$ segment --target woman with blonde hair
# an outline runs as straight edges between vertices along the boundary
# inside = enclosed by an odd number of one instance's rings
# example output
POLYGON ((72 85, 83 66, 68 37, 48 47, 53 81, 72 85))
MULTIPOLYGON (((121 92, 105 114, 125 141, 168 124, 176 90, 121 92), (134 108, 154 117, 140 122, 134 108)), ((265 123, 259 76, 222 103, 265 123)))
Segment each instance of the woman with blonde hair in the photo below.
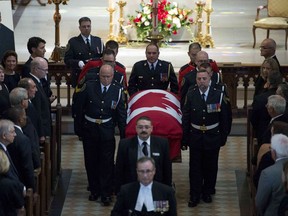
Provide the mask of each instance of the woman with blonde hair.
POLYGON ((269 74, 274 73, 280 73, 280 69, 276 60, 272 58, 269 58, 264 60, 260 68, 260 73, 255 83, 255 88, 254 97, 266 91, 269 87, 267 83, 267 80, 269 76, 269 74))
POLYGON ((6 154, 3 150, 0 149, 0 215, 11 216, 16 216, 25 215, 24 202, 25 192, 24 185, 20 182, 14 179, 10 178, 7 174, 9 170, 10 166, 10 163, 8 158, 6 154))

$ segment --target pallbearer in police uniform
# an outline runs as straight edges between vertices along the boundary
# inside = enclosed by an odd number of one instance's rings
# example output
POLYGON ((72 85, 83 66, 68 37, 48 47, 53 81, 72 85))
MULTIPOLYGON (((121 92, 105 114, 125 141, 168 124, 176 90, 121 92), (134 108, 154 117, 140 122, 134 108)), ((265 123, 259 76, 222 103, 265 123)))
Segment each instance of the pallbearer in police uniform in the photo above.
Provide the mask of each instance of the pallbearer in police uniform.
POLYGON ((174 94, 178 94, 178 85, 177 78, 175 74, 174 69, 171 63, 166 61, 160 60, 158 58, 160 53, 159 48, 156 44, 149 44, 146 48, 146 59, 135 63, 132 69, 128 84, 128 92, 130 96, 137 92, 142 90, 153 89, 158 89, 167 90, 170 84, 170 91, 174 93, 174 94))
POLYGON ((79 36, 73 37, 68 41, 67 48, 65 55, 64 61, 66 65, 72 69, 71 80, 72 87, 75 87, 77 83, 78 77, 82 69, 87 62, 92 59, 99 59, 102 55, 104 49, 104 45, 100 37, 94 36, 91 35, 91 22, 90 18, 86 17, 79 18, 79 29, 81 33, 79 36))
POLYGON ((82 137, 84 150, 85 164, 91 196, 89 196, 89 200, 93 201, 101 197, 101 202, 105 205, 109 205, 111 201, 114 163, 115 141, 114 135, 116 123, 119 128, 121 138, 124 138, 126 121, 126 111, 124 106, 124 102, 122 98, 122 86, 113 81, 114 70, 111 65, 103 65, 100 70, 100 80, 88 81, 84 84, 81 90, 77 95, 73 104, 75 132, 79 137, 82 137))
POLYGON ((185 149, 189 145, 189 164, 190 168, 189 172, 190 184, 190 200, 188 204, 189 207, 195 207, 199 202, 201 197, 206 204, 212 202, 211 195, 215 193, 215 189, 218 167, 218 159, 220 147, 224 145, 230 132, 232 120, 231 107, 228 98, 225 93, 224 85, 217 84, 211 85, 211 78, 206 70, 200 70, 197 72, 196 79, 197 85, 190 87, 186 97, 186 100, 184 105, 182 121, 183 131, 182 148, 185 149))

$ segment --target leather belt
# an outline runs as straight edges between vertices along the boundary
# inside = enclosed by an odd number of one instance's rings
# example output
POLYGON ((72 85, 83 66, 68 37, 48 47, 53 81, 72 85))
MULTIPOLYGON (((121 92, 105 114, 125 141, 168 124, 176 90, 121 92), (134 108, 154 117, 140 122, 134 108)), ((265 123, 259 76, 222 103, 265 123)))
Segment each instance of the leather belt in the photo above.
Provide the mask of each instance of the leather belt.
POLYGON ((112 118, 111 117, 107 119, 95 119, 90 117, 86 115, 85 114, 85 119, 93 123, 95 123, 100 124, 105 123, 111 120, 112 118))
POLYGON ((202 126, 196 125, 191 123, 191 126, 196 129, 203 131, 210 130, 216 128, 219 124, 220 123, 216 123, 212 125, 207 126, 205 125, 200 125, 202 126))

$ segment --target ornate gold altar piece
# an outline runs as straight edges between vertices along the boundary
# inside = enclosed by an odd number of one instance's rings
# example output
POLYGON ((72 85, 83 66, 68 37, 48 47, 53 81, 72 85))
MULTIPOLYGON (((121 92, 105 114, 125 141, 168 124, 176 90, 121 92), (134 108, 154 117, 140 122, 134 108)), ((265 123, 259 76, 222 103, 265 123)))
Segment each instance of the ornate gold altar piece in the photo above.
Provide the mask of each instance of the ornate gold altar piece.
POLYGON ((197 13, 196 21, 197 27, 197 33, 195 38, 195 42, 199 42, 200 43, 202 47, 210 47, 214 48, 214 42, 211 35, 211 16, 210 16, 213 11, 213 8, 205 8, 206 3, 201 1, 197 1, 196 3, 196 7, 197 6, 195 10, 197 13), (203 18, 203 16, 202 15, 204 10, 207 16, 206 27, 206 33, 204 37, 202 30, 203 18))
POLYGON ((61 15, 59 11, 59 6, 62 2, 63 5, 67 5, 67 2, 70 0, 48 0, 48 4, 50 4, 54 3, 55 5, 55 12, 53 17, 55 24, 55 46, 50 58, 50 60, 57 62, 61 60, 61 58, 63 51, 61 47, 60 46, 60 26, 59 26, 61 19, 61 15))
POLYGON ((127 2, 120 0, 119 2, 115 2, 117 3, 119 7, 120 15, 118 20, 119 24, 119 32, 117 38, 117 42, 120 43, 127 43, 128 41, 128 39, 125 34, 123 28, 125 19, 124 21, 124 7, 126 6, 127 2))

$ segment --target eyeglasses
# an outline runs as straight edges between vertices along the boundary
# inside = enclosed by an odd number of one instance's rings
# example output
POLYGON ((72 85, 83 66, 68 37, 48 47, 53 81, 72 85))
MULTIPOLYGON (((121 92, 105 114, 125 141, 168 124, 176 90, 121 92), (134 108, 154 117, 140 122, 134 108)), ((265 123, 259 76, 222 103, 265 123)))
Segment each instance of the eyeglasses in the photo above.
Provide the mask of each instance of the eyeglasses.
POLYGON ((155 169, 151 170, 147 169, 149 170, 137 170, 138 173, 142 175, 147 174, 149 175, 150 174, 155 171, 153 170, 155 169))
POLYGON ((270 47, 260 46, 260 49, 272 49, 272 47, 270 47))
POLYGON ((44 69, 40 67, 37 67, 38 69, 47 73, 48 73, 48 69, 44 69))
POLYGON ((144 130, 142 129, 146 129, 146 130, 151 128, 151 126, 147 125, 137 125, 137 129, 144 130))

